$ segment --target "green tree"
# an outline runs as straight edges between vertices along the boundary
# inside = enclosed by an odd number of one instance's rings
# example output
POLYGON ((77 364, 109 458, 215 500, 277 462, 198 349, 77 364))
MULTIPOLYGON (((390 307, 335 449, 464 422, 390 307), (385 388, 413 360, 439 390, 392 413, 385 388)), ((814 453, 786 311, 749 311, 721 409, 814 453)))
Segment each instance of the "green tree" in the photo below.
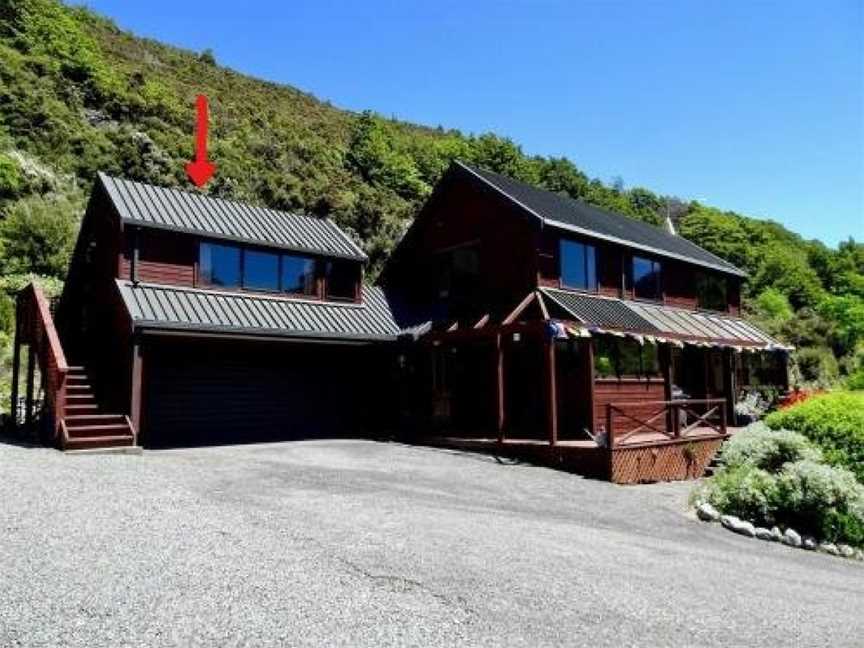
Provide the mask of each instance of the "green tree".
POLYGON ((31 197, 12 204, 0 226, 0 255, 3 273, 35 273, 61 277, 65 275, 77 228, 76 207, 65 199, 47 200, 37 197, 31 197))

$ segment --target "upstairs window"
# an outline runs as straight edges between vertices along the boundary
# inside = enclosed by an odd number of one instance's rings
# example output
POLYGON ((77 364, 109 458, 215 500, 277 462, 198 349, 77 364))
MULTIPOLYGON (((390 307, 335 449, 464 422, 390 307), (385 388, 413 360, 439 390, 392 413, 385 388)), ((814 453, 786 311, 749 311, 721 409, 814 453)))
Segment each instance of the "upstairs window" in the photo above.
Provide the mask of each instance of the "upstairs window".
POLYGON ((438 297, 447 300, 451 303, 471 302, 476 298, 480 283, 480 252, 477 244, 467 244, 437 253, 435 274, 438 284, 438 297))
POLYGON ((292 255, 282 255, 281 290, 287 293, 309 295, 315 294, 315 262, 312 258, 292 255))
POLYGON ((200 278, 203 283, 215 286, 233 288, 241 287, 241 252, 239 248, 235 247, 210 243, 202 243, 200 247, 199 270, 200 278))
POLYGON ((279 291, 279 254, 267 252, 248 250, 243 251, 243 287, 253 290, 274 291, 279 291))
POLYGON ((632 284, 635 297, 641 299, 659 300, 662 298, 661 281, 661 265, 659 261, 637 256, 632 257, 632 284))
POLYGON ((356 264, 345 261, 328 261, 326 265, 326 277, 327 297, 342 300, 354 300, 356 295, 356 285, 359 277, 356 264))
POLYGON ((597 291, 596 252, 595 247, 591 245, 569 240, 560 240, 560 275, 562 285, 569 288, 591 291, 597 291))
POLYGON ((723 277, 707 273, 700 273, 697 277, 696 287, 697 289, 697 301, 699 308, 708 310, 723 311, 728 310, 728 289, 726 279, 723 277))

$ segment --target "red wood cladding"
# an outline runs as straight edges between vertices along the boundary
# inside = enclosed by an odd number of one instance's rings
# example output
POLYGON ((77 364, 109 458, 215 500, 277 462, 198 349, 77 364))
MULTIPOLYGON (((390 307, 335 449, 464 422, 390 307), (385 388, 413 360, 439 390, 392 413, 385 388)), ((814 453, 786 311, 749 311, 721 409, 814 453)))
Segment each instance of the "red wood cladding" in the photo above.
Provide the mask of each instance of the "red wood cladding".
MULTIPOLYGON (((197 253, 196 240, 190 236, 173 233, 142 229, 139 233, 138 279, 143 282, 175 285, 193 287, 195 283, 195 268, 197 253)), ((126 243, 120 260, 119 274, 121 279, 131 279, 132 253, 132 242, 127 229, 126 243)))
MULTIPOLYGON (((664 380, 660 377, 649 379, 596 379, 594 387, 594 398, 595 430, 599 431, 600 427, 606 425, 607 404, 631 403, 641 401, 663 401, 665 397, 665 391, 664 380)), ((657 406, 646 405, 629 407, 627 411, 632 413, 636 418, 649 417, 657 411, 657 406)), ((617 434, 625 433, 638 425, 634 422, 620 417, 616 417, 615 424, 615 430, 617 434)), ((659 419, 658 427, 665 427, 665 420, 659 419)))

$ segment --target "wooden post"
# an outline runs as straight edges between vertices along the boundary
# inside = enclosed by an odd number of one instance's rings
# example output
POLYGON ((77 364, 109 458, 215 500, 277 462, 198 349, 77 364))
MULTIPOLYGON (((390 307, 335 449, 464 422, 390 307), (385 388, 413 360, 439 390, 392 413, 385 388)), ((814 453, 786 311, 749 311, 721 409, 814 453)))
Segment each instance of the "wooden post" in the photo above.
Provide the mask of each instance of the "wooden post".
MULTIPOLYGON (((549 444, 553 446, 557 444, 558 436, 557 395, 556 377, 555 348, 555 340, 546 336, 543 343, 546 369, 547 401, 547 420, 549 444)), ((543 335, 548 335, 545 331, 543 335)))
POLYGON ((143 368, 140 338, 136 337, 133 341, 132 350, 131 381, 131 390, 130 419, 134 427, 133 433, 137 436, 140 431, 142 408, 142 391, 143 387, 142 380, 143 368))
POLYGON ((613 417, 612 403, 606 403, 606 424, 607 446, 609 450, 612 450, 614 446, 613 417))
POLYGON ((583 370, 588 382, 588 410, 587 423, 589 432, 593 435, 596 434, 595 392, 594 359, 594 343, 592 337, 582 341, 582 345, 585 350, 584 356, 585 360, 585 365, 583 370))
POLYGON ((496 336, 495 350, 496 380, 496 426, 498 437, 498 441, 503 444, 505 437, 505 414, 504 371, 504 367, 502 343, 502 336, 499 332, 496 336))
MULTIPOLYGON (((664 381, 664 400, 668 401, 672 401, 672 354, 671 345, 668 344, 658 345, 658 353, 664 381)), ((674 421, 675 415, 675 408, 670 406, 667 413, 666 420, 667 431, 673 431, 677 428, 674 421)))
POLYGON ((31 342, 28 346, 27 385, 26 383, 26 398, 25 421, 28 432, 32 434, 33 428, 34 410, 34 394, 36 350, 35 345, 31 342))
POLYGON ((732 349, 723 349, 723 370, 724 374, 723 381, 726 394, 726 402, 723 408, 725 415, 734 422, 735 420, 735 407, 737 395, 737 391, 735 371, 735 351, 732 349))
POLYGON ((18 410, 19 388, 20 359, 21 351, 21 345, 20 320, 23 318, 18 318, 14 338, 14 346, 13 355, 10 411, 14 428, 18 428, 18 410))

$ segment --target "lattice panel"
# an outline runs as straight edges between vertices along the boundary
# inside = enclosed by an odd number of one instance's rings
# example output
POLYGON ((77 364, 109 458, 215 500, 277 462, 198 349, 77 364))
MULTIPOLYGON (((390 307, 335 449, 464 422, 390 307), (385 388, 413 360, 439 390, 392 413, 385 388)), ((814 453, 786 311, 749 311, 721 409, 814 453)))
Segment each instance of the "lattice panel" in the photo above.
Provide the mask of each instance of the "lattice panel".
POLYGON ((677 443, 634 448, 617 448, 613 450, 611 478, 613 482, 621 484, 697 479, 703 475, 706 468, 720 447, 722 440, 718 438, 675 442, 677 443))

